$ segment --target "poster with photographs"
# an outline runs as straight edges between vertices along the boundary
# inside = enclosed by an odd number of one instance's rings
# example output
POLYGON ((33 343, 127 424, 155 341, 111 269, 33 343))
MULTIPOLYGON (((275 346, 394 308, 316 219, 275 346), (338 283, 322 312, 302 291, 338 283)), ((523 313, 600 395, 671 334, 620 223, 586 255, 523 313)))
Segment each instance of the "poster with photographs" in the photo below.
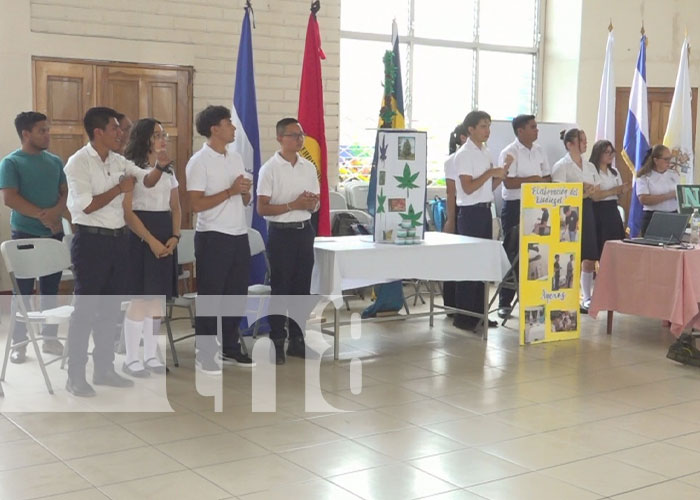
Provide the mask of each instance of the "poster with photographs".
POLYGON ((424 214, 426 198, 427 148, 427 133, 410 130, 387 129, 378 131, 378 153, 376 203, 376 211, 374 227, 374 241, 381 243, 390 243, 404 245, 420 244, 423 240, 424 229, 424 214))
POLYGON ((582 200, 582 183, 539 183, 522 185, 520 232, 519 300, 520 304, 520 345, 571 339, 580 337, 579 287, 580 271, 580 219, 582 200))

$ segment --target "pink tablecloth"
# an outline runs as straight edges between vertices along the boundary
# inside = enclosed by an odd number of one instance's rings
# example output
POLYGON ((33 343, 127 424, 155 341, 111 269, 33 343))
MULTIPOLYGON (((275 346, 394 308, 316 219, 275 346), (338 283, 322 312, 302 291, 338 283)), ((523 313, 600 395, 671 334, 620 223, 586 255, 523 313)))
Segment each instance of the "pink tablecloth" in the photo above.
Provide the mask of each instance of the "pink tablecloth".
POLYGON ((690 324, 700 328, 700 248, 689 250, 671 249, 632 244, 616 241, 610 241, 605 244, 589 313, 594 319, 600 311, 613 311, 671 321, 671 332, 677 336, 690 324))

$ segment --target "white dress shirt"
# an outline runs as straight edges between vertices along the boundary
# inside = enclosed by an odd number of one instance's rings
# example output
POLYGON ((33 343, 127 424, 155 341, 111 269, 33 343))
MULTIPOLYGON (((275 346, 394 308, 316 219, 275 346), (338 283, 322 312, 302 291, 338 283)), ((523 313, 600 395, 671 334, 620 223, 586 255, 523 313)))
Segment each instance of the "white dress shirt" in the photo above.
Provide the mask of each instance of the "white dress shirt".
MULTIPOLYGON (((665 194, 675 190, 680 181, 680 177, 676 171, 668 169, 662 174, 653 169, 649 175, 638 177, 635 181, 637 195, 649 194, 654 195, 665 194)), ((643 209, 647 211, 656 211, 673 212, 678 210, 678 201, 675 197, 654 205, 643 205, 643 209)))
MULTIPOLYGON (((231 187, 237 177, 243 175, 250 179, 250 175, 246 173, 240 153, 229 151, 225 154, 218 153, 205 143, 200 150, 191 157, 186 167, 187 191, 202 191, 205 196, 215 195, 231 187)), ((238 194, 230 197, 226 200, 210 209, 197 213, 196 232, 214 231, 235 236, 246 234, 248 229, 242 196, 238 194)))
MULTIPOLYGON (((147 211, 170 211, 170 199, 172 189, 177 189, 179 185, 174 173, 172 174, 163 172, 156 185, 151 188, 147 188, 142 184, 137 184, 134 189, 132 205, 132 210, 147 211)), ((153 170, 153 166, 144 170, 149 173, 153 170)))
POLYGON ((456 181, 457 175, 455 169, 455 157, 457 153, 455 150, 455 153, 450 154, 446 160, 445 159, 444 165, 445 179, 448 180, 456 181))
MULTIPOLYGON (((619 172, 615 176, 609 168, 605 171, 601 170, 598 174, 599 174, 600 183, 599 190, 607 190, 615 188, 622 185, 622 180, 621 176, 619 172)), ((618 200, 618 194, 613 194, 598 201, 603 201, 618 200)))
MULTIPOLYGON (((270 205, 283 205, 293 202, 305 191, 319 195, 320 189, 316 168, 312 163, 297 154, 297 160, 294 166, 284 159, 278 150, 261 168, 258 179, 257 195, 270 197, 270 205)), ((312 214, 307 210, 293 210, 276 216, 265 216, 265 219, 271 222, 299 222, 309 220, 312 214)))
POLYGON ((144 180, 148 172, 138 167, 134 163, 120 155, 110 151, 104 163, 95 149, 89 143, 69 157, 64 170, 67 179, 68 189, 67 207, 70 212, 74 224, 99 227, 110 229, 117 229, 125 226, 124 214, 122 204, 124 195, 120 194, 105 206, 89 214, 83 211, 92 203, 93 197, 104 193, 118 184, 121 176, 127 175, 136 177, 137 183, 143 186, 144 180))
POLYGON ((480 148, 469 138, 465 143, 456 153, 455 159, 457 206, 469 206, 481 203, 489 203, 494 201, 492 185, 492 179, 488 179, 481 187, 469 195, 463 190, 460 178, 462 175, 470 176, 473 180, 479 177, 492 167, 490 154, 485 144, 480 148))
POLYGON ((552 171, 552 182, 571 183, 580 182, 597 186, 600 186, 600 177, 594 165, 588 161, 582 158, 582 169, 573 161, 568 153, 554 164, 552 171))
MULTIPOLYGON (((551 175, 551 169, 544 150, 539 144, 533 143, 531 148, 527 148, 517 138, 513 143, 509 144, 500 154, 498 162, 502 166, 505 162, 506 156, 510 155, 513 159, 507 175, 508 178, 524 178, 534 176, 546 177, 551 175)), ((515 200, 521 200, 521 188, 507 189, 504 182, 502 186, 502 197, 504 201, 515 200)))

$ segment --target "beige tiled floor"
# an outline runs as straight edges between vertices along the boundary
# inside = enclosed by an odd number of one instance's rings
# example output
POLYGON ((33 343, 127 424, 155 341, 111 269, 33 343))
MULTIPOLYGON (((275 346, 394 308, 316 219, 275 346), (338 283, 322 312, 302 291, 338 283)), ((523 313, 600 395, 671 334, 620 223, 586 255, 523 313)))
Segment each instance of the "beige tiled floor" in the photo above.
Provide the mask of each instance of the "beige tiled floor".
MULTIPOLYGON (((343 334, 340 362, 325 357, 320 371, 325 400, 347 412, 306 413, 304 400, 305 382, 304 364, 293 358, 277 371, 277 412, 251 412, 251 371, 226 367, 223 387, 224 413, 215 413, 212 399, 195 393, 191 342, 180 343, 181 366, 168 375, 168 394, 175 413, 37 413, 32 411, 0 414, 0 499, 104 500, 109 499, 333 499, 547 500, 552 499, 700 499, 700 369, 681 366, 664 358, 672 338, 659 321, 618 315, 613 337, 604 334, 604 322, 584 317, 581 340, 520 348, 514 326, 492 330, 488 342, 454 329, 448 320, 439 317, 431 330, 424 320, 363 325, 360 340, 343 334), (363 361, 363 390, 359 395, 351 391, 349 366, 352 356, 363 361)), ((27 410, 46 395, 34 361, 9 368, 5 403, 17 396, 27 410)), ((71 401, 62 389, 66 374, 53 365, 50 370, 58 402, 71 401)), ((75 409, 86 409, 85 402, 73 402, 75 409)))

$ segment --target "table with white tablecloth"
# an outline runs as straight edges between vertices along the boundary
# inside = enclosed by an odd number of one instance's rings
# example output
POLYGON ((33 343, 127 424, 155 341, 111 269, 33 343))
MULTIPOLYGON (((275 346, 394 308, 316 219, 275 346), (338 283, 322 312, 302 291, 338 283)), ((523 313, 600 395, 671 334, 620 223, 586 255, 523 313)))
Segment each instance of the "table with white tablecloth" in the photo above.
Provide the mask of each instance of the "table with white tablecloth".
MULTIPOLYGON (((328 296, 341 296, 342 291, 370 285, 406 279, 433 281, 479 281, 500 282, 511 266, 500 241, 436 232, 426 232, 424 241, 416 245, 402 245, 375 243, 371 236, 317 237, 314 244, 315 262, 312 276, 311 293, 328 296)), ((339 347, 338 338, 339 323, 336 309, 333 334, 335 338, 334 352, 337 360, 339 347)), ((429 315, 431 325, 435 311, 431 295, 430 312, 411 316, 429 315)), ((484 338, 488 328, 488 316, 483 320, 484 338)), ((484 304, 488 304, 488 296, 486 292, 484 304)))

